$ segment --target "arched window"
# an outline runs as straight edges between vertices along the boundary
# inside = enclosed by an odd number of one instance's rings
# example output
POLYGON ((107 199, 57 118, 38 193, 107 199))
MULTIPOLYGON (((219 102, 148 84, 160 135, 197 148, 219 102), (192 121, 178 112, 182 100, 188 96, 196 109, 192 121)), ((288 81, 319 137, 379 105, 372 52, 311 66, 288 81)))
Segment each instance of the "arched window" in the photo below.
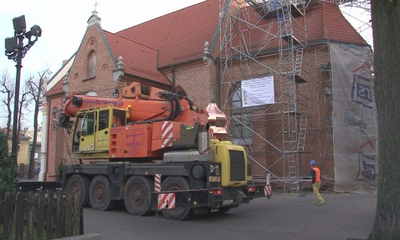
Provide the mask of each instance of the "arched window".
POLYGON ((92 51, 89 56, 88 63, 88 78, 94 77, 96 74, 96 53, 93 51, 92 51))
POLYGON ((180 86, 177 86, 174 90, 173 92, 179 95, 180 96, 187 96, 187 94, 185 90, 180 86))
POLYGON ((85 95, 90 96, 98 96, 97 92, 92 91, 88 91, 85 95))

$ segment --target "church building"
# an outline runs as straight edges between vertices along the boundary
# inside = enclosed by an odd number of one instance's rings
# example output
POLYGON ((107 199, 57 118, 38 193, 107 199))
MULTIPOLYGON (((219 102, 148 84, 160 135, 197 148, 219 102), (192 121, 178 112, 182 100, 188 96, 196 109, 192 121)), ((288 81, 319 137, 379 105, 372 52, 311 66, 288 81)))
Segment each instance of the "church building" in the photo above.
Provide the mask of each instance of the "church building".
POLYGON ((316 160, 323 173, 327 186, 337 191, 356 192, 376 192, 378 162, 376 110, 373 92, 372 55, 371 48, 344 17, 336 3, 324 1, 278 0, 263 1, 253 0, 206 0, 199 3, 114 33, 102 29, 100 14, 94 11, 87 22, 87 29, 77 50, 47 84, 46 95, 47 100, 43 107, 43 128, 41 165, 43 169, 40 176, 41 180, 53 181, 58 178, 60 164, 77 164, 72 160, 69 133, 58 125, 57 116, 63 108, 63 101, 68 93, 77 92, 88 95, 106 97, 118 96, 124 86, 134 82, 167 90, 185 95, 199 103, 199 107, 206 108, 212 99, 227 116, 229 123, 228 132, 230 140, 245 147, 255 180, 263 181, 268 173, 277 185, 291 192, 309 186, 309 160, 316 160))

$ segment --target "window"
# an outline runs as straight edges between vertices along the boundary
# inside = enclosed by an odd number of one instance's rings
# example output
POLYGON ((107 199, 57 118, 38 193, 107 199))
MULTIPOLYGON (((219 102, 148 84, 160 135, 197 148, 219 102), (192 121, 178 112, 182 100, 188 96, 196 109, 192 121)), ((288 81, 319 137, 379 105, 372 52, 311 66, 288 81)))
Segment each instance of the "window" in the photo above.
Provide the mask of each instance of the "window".
POLYGON ((95 113, 93 112, 88 112, 85 117, 84 120, 82 128, 82 134, 83 136, 88 135, 92 135, 94 134, 95 120, 95 113))
MULTIPOLYGON (((83 114, 81 114, 77 117, 76 122, 76 128, 74 132, 74 135, 72 143, 72 152, 79 151, 79 147, 80 139, 82 135, 83 123, 84 123, 83 118, 83 114)), ((86 135, 86 132, 85 133, 86 135)))
POLYGON ((114 109, 113 112, 113 126, 125 126, 126 124, 126 112, 121 110, 114 109))
POLYGON ((181 86, 177 86, 174 91, 174 93, 178 94, 180 96, 185 96, 186 98, 187 94, 181 86))
POLYGON ((88 78, 90 78, 95 77, 96 73, 96 53, 93 51, 92 51, 89 56, 88 63, 88 78))
POLYGON ((100 131, 104 129, 108 128, 109 122, 109 111, 108 109, 106 110, 99 111, 99 122, 98 131, 100 131))

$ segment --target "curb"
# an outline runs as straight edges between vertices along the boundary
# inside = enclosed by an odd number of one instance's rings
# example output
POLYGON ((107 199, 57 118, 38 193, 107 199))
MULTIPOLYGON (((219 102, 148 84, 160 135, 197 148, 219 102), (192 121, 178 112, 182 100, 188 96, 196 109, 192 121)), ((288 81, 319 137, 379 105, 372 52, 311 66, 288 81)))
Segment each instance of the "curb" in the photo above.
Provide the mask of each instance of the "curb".
POLYGON ((91 234, 87 234, 74 236, 63 238, 59 238, 56 240, 102 240, 101 236, 102 235, 93 233, 91 234))

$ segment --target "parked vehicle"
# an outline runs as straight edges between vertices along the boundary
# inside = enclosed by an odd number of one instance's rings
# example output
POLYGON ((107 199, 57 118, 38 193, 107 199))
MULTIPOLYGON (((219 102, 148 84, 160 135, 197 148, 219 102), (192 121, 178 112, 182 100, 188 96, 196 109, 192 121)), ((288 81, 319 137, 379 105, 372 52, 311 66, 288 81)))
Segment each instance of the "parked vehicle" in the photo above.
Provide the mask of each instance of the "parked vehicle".
POLYGON ((63 113, 60 117, 60 123, 70 132, 72 155, 80 164, 62 166, 62 185, 64 189, 72 189, 81 193, 81 202, 83 206, 90 206, 98 210, 109 210, 117 200, 123 200, 128 212, 135 215, 147 215, 160 210, 169 219, 181 220, 191 218, 193 214, 213 211, 226 212, 230 209, 251 201, 253 198, 271 196, 271 189, 269 185, 257 185, 252 182, 251 173, 244 148, 229 141, 214 138, 210 126, 218 124, 215 119, 209 121, 206 109, 199 108, 195 102, 187 97, 153 87, 149 87, 133 82, 122 90, 121 95, 117 98, 107 98, 88 96, 73 93, 68 96, 65 102, 63 113))

